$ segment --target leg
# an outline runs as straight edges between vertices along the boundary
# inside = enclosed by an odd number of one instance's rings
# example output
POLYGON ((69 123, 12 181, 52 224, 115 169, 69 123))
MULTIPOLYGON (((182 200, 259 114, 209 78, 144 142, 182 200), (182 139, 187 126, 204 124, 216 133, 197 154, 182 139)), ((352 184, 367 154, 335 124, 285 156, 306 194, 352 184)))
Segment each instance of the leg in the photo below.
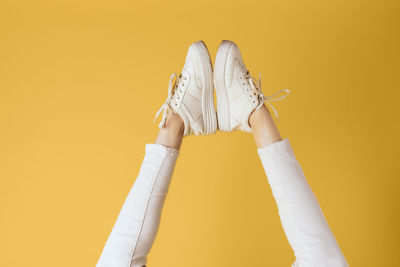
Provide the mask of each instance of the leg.
POLYGON ((98 262, 96 267, 142 267, 146 265, 147 256, 155 239, 160 221, 161 212, 183 136, 205 134, 211 134, 216 131, 217 123, 215 113, 211 71, 212 73, 211 61, 205 44, 201 41, 192 44, 189 48, 184 67, 180 76, 173 74, 170 79, 167 100, 156 114, 156 118, 163 112, 162 119, 159 125, 160 129, 155 144, 146 145, 146 153, 138 177, 129 193, 98 262))
POLYGON ((292 265, 298 267, 309 266, 340 267, 348 265, 326 221, 318 203, 305 177, 301 168, 296 159, 288 139, 282 140, 279 133, 269 112, 264 105, 259 110, 255 110, 250 117, 250 123, 255 140, 258 148, 258 152, 264 168, 279 210, 281 222, 288 240, 296 256, 296 262, 292 265))
POLYGON ((162 209, 175 164, 182 141, 183 126, 183 122, 180 116, 171 112, 166 121, 165 127, 161 128, 155 143, 146 145, 146 153, 138 176, 134 184, 127 197, 98 262, 96 267, 141 267, 146 265, 147 256, 155 239, 159 226, 162 209))

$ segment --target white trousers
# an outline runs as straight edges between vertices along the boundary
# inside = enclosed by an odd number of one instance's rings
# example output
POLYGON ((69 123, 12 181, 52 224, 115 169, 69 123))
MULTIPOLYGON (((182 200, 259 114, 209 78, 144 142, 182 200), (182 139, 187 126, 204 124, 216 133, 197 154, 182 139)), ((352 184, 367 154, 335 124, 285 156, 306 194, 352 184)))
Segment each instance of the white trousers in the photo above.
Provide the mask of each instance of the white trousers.
MULTIPOLYGON (((281 222, 288 240, 295 254, 296 260, 292 267, 340 267, 348 265, 324 217, 317 200, 306 180, 302 170, 296 159, 288 139, 285 139, 257 150, 260 157, 279 210, 281 222)), ((179 151, 175 149, 156 144, 147 144, 146 153, 138 176, 127 197, 96 266, 101 267, 141 267, 146 265, 147 256, 155 239, 160 221, 162 208, 179 151)))

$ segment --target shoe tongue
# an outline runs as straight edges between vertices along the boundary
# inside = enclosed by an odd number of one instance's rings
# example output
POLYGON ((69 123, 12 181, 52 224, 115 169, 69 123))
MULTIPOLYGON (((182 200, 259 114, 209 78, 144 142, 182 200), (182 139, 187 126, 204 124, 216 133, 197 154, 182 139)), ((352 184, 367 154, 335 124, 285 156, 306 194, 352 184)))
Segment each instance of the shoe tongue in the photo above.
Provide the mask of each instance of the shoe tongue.
POLYGON ((182 72, 185 71, 190 73, 194 71, 193 68, 192 56, 192 52, 190 48, 189 50, 185 60, 185 64, 184 64, 182 72))
POLYGON ((181 75, 180 73, 180 77, 189 78, 190 77, 189 73, 185 67, 182 69, 181 75))
POLYGON ((245 64, 244 63, 241 67, 242 72, 245 74, 249 74, 249 70, 247 68, 245 64))

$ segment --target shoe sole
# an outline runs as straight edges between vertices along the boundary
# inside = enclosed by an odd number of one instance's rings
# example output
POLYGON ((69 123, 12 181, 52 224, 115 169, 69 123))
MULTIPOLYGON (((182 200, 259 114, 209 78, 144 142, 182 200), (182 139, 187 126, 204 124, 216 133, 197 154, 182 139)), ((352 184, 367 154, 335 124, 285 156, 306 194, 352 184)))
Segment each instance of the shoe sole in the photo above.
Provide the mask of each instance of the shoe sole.
POLYGON ((221 43, 218 49, 215 61, 214 72, 214 83, 217 99, 217 108, 218 126, 219 130, 231 132, 229 117, 230 119, 229 107, 229 103, 226 86, 225 85, 225 78, 226 62, 229 51, 235 44, 230 41, 225 40, 221 42, 221 43))
POLYGON ((202 106, 204 129, 204 134, 207 135, 215 133, 217 129, 217 119, 214 101, 213 78, 213 72, 211 60, 207 47, 203 41, 200 41, 193 44, 199 52, 202 64, 202 71, 203 83, 204 87, 202 91, 202 106))

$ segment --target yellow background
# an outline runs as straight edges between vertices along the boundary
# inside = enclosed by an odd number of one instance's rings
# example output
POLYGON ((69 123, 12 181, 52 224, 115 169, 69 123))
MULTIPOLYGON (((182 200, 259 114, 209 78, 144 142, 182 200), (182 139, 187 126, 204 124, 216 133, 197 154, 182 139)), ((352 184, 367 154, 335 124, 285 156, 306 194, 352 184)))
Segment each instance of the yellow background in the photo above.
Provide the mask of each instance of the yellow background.
MULTIPOLYGON (((22 1, 0 0, 0 266, 67 267, 94 266, 125 198, 137 175, 144 153, 144 145, 154 141, 158 128, 152 122, 154 115, 167 96, 169 74, 181 71, 188 47, 193 41, 205 40, 213 59, 221 39, 233 40, 238 44, 248 67, 254 76, 263 75, 263 89, 267 95, 288 87, 293 91, 285 100, 276 104, 281 118, 280 128, 283 136, 288 137, 350 266, 399 266, 399 143, 400 5, 398 1, 253 1, 171 1, 117 0, 113 1, 51 0, 22 1)), ((185 138, 165 206, 159 234, 149 257, 150 267, 259 266, 290 266, 294 258, 282 230, 274 201, 250 134, 237 132, 185 138)))

